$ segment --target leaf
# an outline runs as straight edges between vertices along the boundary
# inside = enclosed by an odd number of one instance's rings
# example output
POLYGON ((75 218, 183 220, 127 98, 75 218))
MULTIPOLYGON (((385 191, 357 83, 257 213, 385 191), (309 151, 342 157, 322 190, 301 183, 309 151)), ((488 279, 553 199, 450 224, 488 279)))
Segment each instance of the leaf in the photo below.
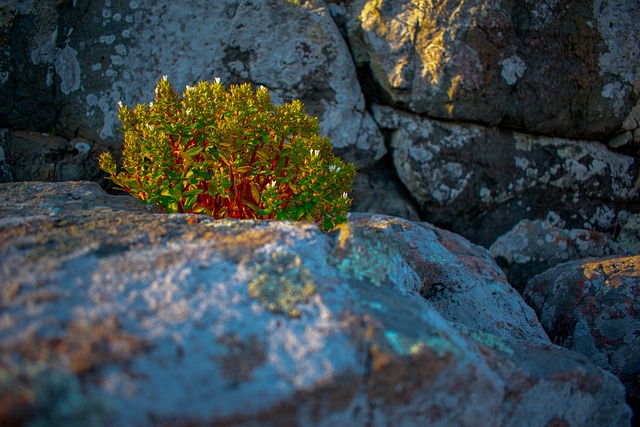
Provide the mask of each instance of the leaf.
POLYGON ((236 170, 239 173, 245 173, 250 171, 254 169, 253 166, 240 166, 242 167, 237 167, 236 170))
POLYGON ((194 195, 190 197, 185 198, 183 202, 183 207, 185 211, 186 212, 190 212, 197 201, 197 195, 194 195))
POLYGON ((250 202, 243 199, 242 202, 242 203, 251 208, 254 212, 258 211, 258 206, 250 202))
POLYGON ((203 192, 203 190, 201 189, 192 189, 194 190, 189 190, 185 192, 182 193, 182 197, 192 197, 197 196, 203 192))
POLYGON ((204 147, 202 146, 195 146, 185 151, 184 154, 191 157, 196 155, 203 151, 204 147))
POLYGON ((258 183, 254 182, 252 183, 251 184, 251 194, 252 196, 255 201, 260 201, 261 199, 260 194, 259 187, 258 183))

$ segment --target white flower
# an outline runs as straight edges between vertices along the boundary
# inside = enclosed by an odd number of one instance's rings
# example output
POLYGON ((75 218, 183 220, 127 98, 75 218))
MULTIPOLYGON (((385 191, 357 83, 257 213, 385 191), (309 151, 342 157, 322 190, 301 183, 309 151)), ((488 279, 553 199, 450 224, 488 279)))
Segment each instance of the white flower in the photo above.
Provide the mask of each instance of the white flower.
POLYGON ((149 105, 150 109, 151 108, 154 106, 154 102, 150 102, 149 105))
POLYGON ((166 81, 168 80, 168 76, 167 75, 163 75, 162 77, 162 81, 166 81))
POLYGON ((341 168, 336 166, 337 165, 330 165, 329 167, 329 171, 332 172, 338 172, 342 169, 341 168))
POLYGON ((186 112, 187 117, 189 114, 190 116, 190 114, 192 110, 191 109, 187 109, 186 112))
POLYGON ((310 155, 313 157, 318 157, 320 153, 320 151, 318 150, 310 149, 310 155))
POLYGON ((265 186, 268 188, 270 188, 275 187, 276 183, 276 182, 277 181, 273 180, 265 186))
POLYGON ((117 106, 118 104, 119 108, 123 108, 123 104, 122 101, 118 101, 117 106))
POLYGON ((193 90, 194 88, 193 86, 187 85, 186 86, 186 90, 187 92, 193 90))
POLYGON ((217 76, 214 80, 214 81, 216 84, 220 84, 220 78, 218 77, 217 76))
POLYGON ((347 198, 348 196, 346 192, 343 192, 342 194, 342 198, 347 198))

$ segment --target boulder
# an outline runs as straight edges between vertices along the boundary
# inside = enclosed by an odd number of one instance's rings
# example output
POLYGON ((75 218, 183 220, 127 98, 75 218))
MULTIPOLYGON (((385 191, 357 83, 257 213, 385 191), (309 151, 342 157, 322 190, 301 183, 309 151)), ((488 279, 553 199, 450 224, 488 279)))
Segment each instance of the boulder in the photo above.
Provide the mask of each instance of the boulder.
POLYGON ((358 0, 349 3, 347 29, 356 64, 369 69, 385 100, 391 105, 434 118, 505 126, 526 132, 562 137, 596 139, 624 130, 627 135, 639 127, 631 118, 638 94, 640 49, 636 37, 640 32, 640 4, 623 0, 580 0, 567 2, 527 0, 512 3, 498 0, 447 0, 439 2, 417 2, 410 0, 358 0))
POLYGON ((556 265, 564 262, 583 258, 622 254, 626 252, 613 238, 610 234, 584 229, 566 229, 561 218, 550 214, 545 220, 522 220, 506 233, 498 238, 489 248, 491 254, 504 271, 510 284, 519 291, 523 291, 529 280, 534 276, 543 272, 556 265))
POLYGON ((15 44, 0 41, 11 67, 1 70, 0 96, 11 101, 0 106, 0 126, 33 129, 37 122, 44 132, 55 126, 63 130, 62 134, 78 135, 89 140, 113 142, 122 139, 117 133, 117 105, 119 101, 129 106, 152 101, 155 83, 167 74, 179 93, 199 81, 220 78, 224 84, 246 82, 267 87, 277 102, 301 99, 311 115, 319 117, 322 131, 345 156, 360 168, 372 165, 386 153, 383 138, 365 107, 365 103, 347 45, 322 1, 304 2, 272 2, 227 0, 213 2, 136 1, 114 0, 106 3, 78 2, 24 2, 12 0, 5 6, 12 13, 8 24, 15 44), (47 108, 34 108, 34 99, 47 104, 47 108))
POLYGON ((613 231, 617 215, 621 210, 637 211, 640 183, 639 174, 640 162, 637 158, 613 152, 601 143, 531 135, 495 128, 433 120, 381 105, 373 105, 373 114, 380 127, 391 132, 392 159, 399 177, 418 204, 424 219, 463 235, 473 241, 487 247, 522 219, 545 219, 550 211, 556 212, 569 227, 600 231, 613 231))
POLYGON ((381 215, 357 214, 329 235, 310 223, 222 220, 192 215, 155 214, 129 196, 108 196, 95 183, 0 183, 0 291, 0 375, 0 424, 73 425, 435 425, 587 425, 628 425, 630 416, 619 381, 583 356, 551 344, 532 311, 508 284, 487 251, 433 226, 381 215))
POLYGON ((525 299, 537 312, 543 325, 555 343, 585 355, 595 364, 615 374, 626 386, 628 401, 636 414, 635 422, 639 421, 640 407, 640 255, 625 257, 590 258, 561 264, 531 279, 524 292, 525 299))

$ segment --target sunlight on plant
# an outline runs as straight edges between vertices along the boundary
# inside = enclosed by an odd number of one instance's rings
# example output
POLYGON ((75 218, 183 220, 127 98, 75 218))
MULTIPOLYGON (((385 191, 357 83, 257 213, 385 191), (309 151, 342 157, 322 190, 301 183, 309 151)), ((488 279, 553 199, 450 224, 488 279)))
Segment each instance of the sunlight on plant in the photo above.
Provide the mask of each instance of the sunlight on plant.
POLYGON ((356 167, 334 156, 330 140, 320 137, 317 119, 307 115, 301 102, 296 100, 281 106, 273 106, 267 88, 261 87, 255 92, 249 84, 231 85, 228 90, 217 79, 213 82, 200 82, 195 87, 188 86, 180 99, 165 76, 156 85, 154 102, 131 109, 119 103, 119 118, 123 124, 124 142, 122 156, 122 169, 119 173, 114 159, 110 152, 101 153, 99 166, 119 188, 147 203, 157 204, 170 213, 197 213, 210 215, 217 219, 227 218, 295 220, 314 221, 327 231, 346 221, 351 201, 348 196, 356 167))

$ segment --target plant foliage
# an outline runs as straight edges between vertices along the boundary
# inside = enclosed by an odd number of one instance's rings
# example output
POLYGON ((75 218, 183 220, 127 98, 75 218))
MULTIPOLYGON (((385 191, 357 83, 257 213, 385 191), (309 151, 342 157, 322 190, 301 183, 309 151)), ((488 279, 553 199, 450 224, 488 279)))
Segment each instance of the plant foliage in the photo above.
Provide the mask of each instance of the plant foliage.
POLYGON ((147 203, 157 204, 170 212, 209 214, 217 219, 227 218, 295 220, 315 221, 326 231, 345 221, 351 202, 348 195, 355 171, 354 166, 334 156, 329 139, 320 137, 317 119, 307 115, 301 102, 297 100, 275 107, 266 88, 262 87, 255 92, 249 84, 231 85, 228 90, 219 82, 200 82, 194 87, 187 87, 180 99, 165 76, 156 86, 154 102, 130 109, 120 103, 119 114, 124 135, 122 170, 118 172, 115 160, 109 152, 101 153, 99 166, 119 188, 147 203))

